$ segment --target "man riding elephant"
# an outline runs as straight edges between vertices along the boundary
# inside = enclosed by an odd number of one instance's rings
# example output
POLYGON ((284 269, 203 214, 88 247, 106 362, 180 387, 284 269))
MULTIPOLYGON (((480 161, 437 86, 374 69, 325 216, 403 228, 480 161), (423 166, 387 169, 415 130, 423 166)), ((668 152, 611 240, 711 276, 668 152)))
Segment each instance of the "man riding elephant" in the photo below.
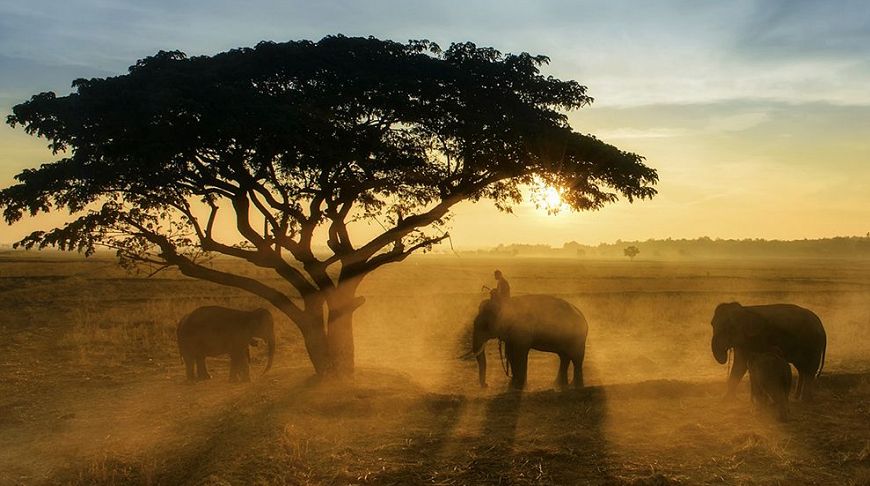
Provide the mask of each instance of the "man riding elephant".
POLYGON ((568 384, 567 372, 569 364, 573 364, 573 385, 577 388, 583 388, 583 364, 588 327, 587 321, 581 311, 565 300, 550 295, 523 295, 504 300, 500 297, 482 301, 479 306, 478 313, 474 320, 471 351, 464 356, 473 356, 477 358, 480 386, 486 387, 486 362, 485 343, 491 339, 497 339, 504 343, 508 368, 512 372, 511 387, 515 389, 523 389, 526 383, 528 356, 531 349, 558 354, 560 363, 556 381, 558 388, 566 388, 568 384))
POLYGON ((510 285, 500 270, 494 270, 494 276, 496 280, 496 288, 490 288, 484 285, 484 289, 489 290, 491 300, 496 306, 500 306, 500 304, 510 298, 510 285))

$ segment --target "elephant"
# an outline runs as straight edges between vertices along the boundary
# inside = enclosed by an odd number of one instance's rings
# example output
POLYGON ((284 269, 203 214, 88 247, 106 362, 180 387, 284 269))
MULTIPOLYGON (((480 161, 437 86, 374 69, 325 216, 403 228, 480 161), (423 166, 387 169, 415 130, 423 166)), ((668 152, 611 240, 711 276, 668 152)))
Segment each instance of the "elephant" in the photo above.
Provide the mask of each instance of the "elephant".
POLYGON ((747 364, 749 373, 751 389, 751 397, 754 404, 761 406, 767 406, 772 405, 776 407, 780 421, 788 421, 788 399, 791 388, 792 380, 791 368, 787 361, 782 357, 781 352, 774 352, 770 351, 762 353, 750 353, 747 357, 747 364))
POLYGON ((573 383, 575 388, 583 388, 583 364, 588 326, 586 319, 578 309, 564 300, 549 295, 525 295, 496 300, 485 300, 480 304, 478 313, 474 320, 472 339, 472 349, 466 356, 474 355, 478 361, 480 387, 486 387, 486 366, 485 343, 494 337, 504 342, 507 362, 512 372, 511 387, 519 391, 526 385, 528 352, 531 348, 560 355, 560 364, 556 382, 562 390, 568 386, 567 373, 569 362, 573 363, 573 383))
POLYGON ((268 359, 264 373, 271 368, 275 350, 275 335, 272 315, 267 309, 261 308, 250 311, 239 310, 218 306, 207 306, 198 308, 182 319, 178 324, 177 335, 179 351, 186 367, 186 374, 189 381, 210 379, 205 362, 206 356, 230 355, 230 381, 250 381, 249 366, 249 347, 255 337, 264 340, 268 347, 268 359))
POLYGON ((747 358, 749 353, 767 351, 773 348, 781 349, 783 359, 798 369, 798 381, 795 397, 804 401, 810 399, 813 383, 823 369, 826 350, 826 334, 820 319, 810 310, 791 304, 778 304, 746 306, 733 302, 717 305, 711 324, 714 329, 710 347, 715 358, 721 365, 726 363, 729 348, 734 350, 734 358, 728 381, 726 398, 734 398, 738 383, 747 371, 747 358))

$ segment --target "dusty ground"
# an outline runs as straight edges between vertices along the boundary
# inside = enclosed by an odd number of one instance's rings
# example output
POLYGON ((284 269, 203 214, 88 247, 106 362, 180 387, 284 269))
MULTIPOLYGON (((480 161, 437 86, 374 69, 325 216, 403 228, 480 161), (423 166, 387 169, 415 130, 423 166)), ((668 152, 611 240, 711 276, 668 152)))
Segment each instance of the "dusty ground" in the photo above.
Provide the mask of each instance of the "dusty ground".
MULTIPOLYGON (((677 263, 530 259, 506 260, 435 257, 409 261, 370 278, 361 290, 369 298, 356 317, 358 371, 354 383, 314 384, 296 331, 283 319, 276 368, 249 384, 227 384, 227 361, 212 359, 214 381, 188 386, 174 344, 174 322, 191 309, 210 302, 250 308, 261 303, 235 291, 165 273, 146 280, 125 275, 108 259, 83 259, 11 252, 0 259, 0 484, 672 484, 870 484, 870 261, 714 261, 677 263), (793 420, 784 424, 750 407, 745 384, 736 402, 721 402, 725 371, 709 353, 710 317, 715 304, 732 299, 743 303, 794 302, 816 310, 829 334, 828 360, 814 403, 792 403, 793 420), (454 359, 466 349, 465 330, 482 295, 478 290, 497 266, 505 272, 516 293, 554 293, 579 306, 590 321, 585 391, 560 393, 552 390, 556 366, 552 356, 532 354, 529 392, 507 394, 495 347, 490 345, 490 389, 478 389, 474 362, 454 359)), ((256 349, 257 367, 263 365, 262 349, 256 349)))

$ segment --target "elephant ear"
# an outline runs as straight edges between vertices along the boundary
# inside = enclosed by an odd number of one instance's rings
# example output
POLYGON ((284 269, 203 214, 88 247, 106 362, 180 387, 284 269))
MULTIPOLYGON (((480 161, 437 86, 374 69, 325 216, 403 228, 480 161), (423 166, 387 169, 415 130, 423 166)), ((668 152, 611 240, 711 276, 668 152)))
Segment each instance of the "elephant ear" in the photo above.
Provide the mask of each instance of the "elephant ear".
POLYGON ((753 311, 742 306, 740 310, 736 315, 736 322, 739 330, 739 334, 744 338, 749 341, 757 340, 760 336, 766 332, 768 324, 765 318, 753 311))
POLYGON ((254 326, 260 327, 267 326, 272 320, 272 316, 270 311, 264 308, 258 308, 251 312, 253 320, 254 326))
POLYGON ((736 302, 731 302, 727 303, 722 303, 717 306, 714 312, 714 317, 719 318, 725 318, 734 314, 740 312, 745 309, 740 303, 736 302))
POLYGON ((497 308, 495 303, 491 299, 487 299, 482 301, 479 307, 479 315, 486 318, 488 320, 492 319, 497 313, 497 308))

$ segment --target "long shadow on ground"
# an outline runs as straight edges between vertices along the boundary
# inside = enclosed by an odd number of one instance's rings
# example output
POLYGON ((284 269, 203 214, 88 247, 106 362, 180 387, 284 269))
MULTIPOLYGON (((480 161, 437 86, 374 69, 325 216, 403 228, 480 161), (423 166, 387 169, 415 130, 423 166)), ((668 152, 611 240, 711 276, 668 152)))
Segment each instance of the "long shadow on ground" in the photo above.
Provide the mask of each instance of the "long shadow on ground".
MULTIPOLYGON (((796 405, 794 422, 773 425, 751 414, 745 399, 724 409, 718 399, 719 383, 654 382, 606 387, 590 387, 579 391, 457 395, 428 393, 401 375, 369 371, 360 375, 354 384, 311 384, 299 369, 292 375, 251 384, 241 393, 195 415, 179 416, 166 411, 166 420, 176 421, 177 430, 151 450, 132 457, 117 457, 57 476, 58 481, 88 484, 257 484, 669 484, 669 477, 695 482, 752 482, 753 477, 842 481, 849 477, 868 477, 867 432, 859 410, 824 411, 867 396, 868 376, 823 378, 818 404, 796 405), (831 445, 841 452, 818 455, 831 445)), ((211 383, 208 388, 217 397, 224 383, 211 383)))
MULTIPOLYGON (((593 484, 609 482, 605 440, 602 434, 602 425, 605 412, 604 393, 599 389, 587 389, 582 391, 521 393, 511 392, 461 401, 439 417, 433 417, 434 428, 411 441, 424 446, 405 450, 402 456, 408 466, 385 471, 376 477, 374 482, 385 484, 565 484, 578 483, 593 484), (480 426, 471 430, 455 430, 460 414, 477 406, 484 410, 480 426)), ((434 398, 433 404, 445 398, 434 398)))

